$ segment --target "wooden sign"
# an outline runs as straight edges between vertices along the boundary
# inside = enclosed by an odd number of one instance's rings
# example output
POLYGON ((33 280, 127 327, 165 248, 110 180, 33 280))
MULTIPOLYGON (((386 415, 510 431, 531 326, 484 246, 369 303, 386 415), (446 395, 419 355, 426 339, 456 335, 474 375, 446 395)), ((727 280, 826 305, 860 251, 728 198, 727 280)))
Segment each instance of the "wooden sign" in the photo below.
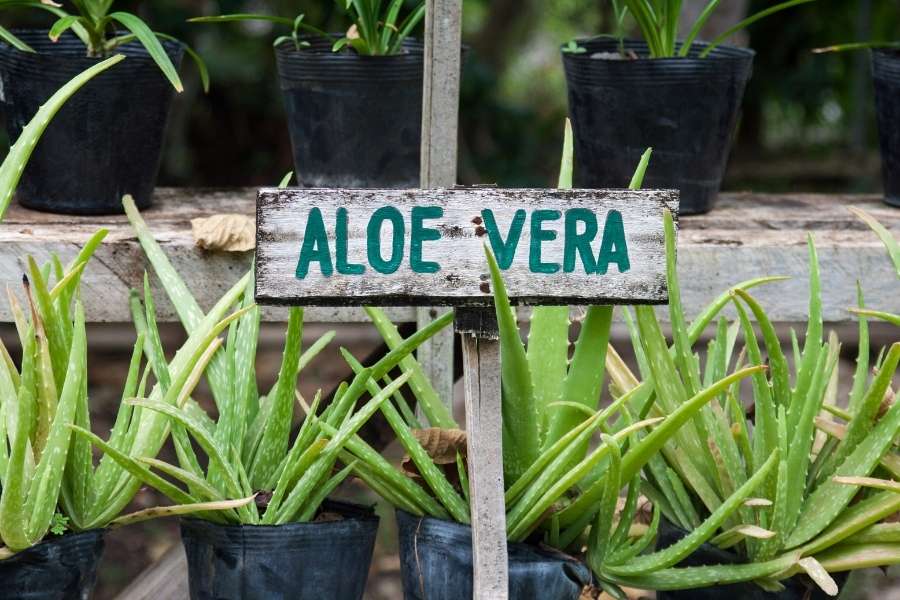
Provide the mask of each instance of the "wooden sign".
POLYGON ((664 303, 667 299, 663 221, 665 207, 677 214, 677 191, 584 190, 478 189, 392 190, 260 189, 257 204, 257 302, 272 304, 327 305, 421 305, 490 306, 491 290, 485 248, 491 248, 502 271, 512 301, 522 304, 633 303, 664 303))

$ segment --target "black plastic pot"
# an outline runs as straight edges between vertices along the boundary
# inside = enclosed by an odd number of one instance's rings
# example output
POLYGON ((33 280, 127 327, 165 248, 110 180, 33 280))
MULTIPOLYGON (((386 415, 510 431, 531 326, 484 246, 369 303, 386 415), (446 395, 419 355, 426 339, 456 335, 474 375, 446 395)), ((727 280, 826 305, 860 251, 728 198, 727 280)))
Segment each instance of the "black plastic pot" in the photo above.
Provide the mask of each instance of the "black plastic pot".
POLYGON ((619 60, 618 41, 610 39, 579 40, 586 53, 562 53, 568 87, 569 110, 574 129, 576 166, 574 174, 576 187, 595 188, 624 188, 628 185, 641 154, 650 146, 654 150, 644 181, 645 188, 679 189, 680 193, 680 213, 685 214, 705 213, 714 206, 724 173, 746 83, 751 75, 754 51, 724 46, 714 49, 708 57, 701 59, 696 54, 705 46, 695 43, 689 58, 649 59, 645 42, 625 41, 625 48, 637 54, 638 60, 619 60))
POLYGON ((372 509, 344 503, 329 502, 324 509, 342 515, 342 520, 267 526, 223 526, 196 519, 186 519, 181 522, 182 540, 187 556, 191 600, 320 600, 324 599, 359 600, 363 595, 374 546, 379 520, 372 509))
POLYGON ((98 529, 51 538, 0 562, 0 596, 5 600, 86 600, 91 596, 96 577, 97 567, 103 551, 105 531, 98 529))
MULTIPOLYGON (((405 600, 471 600, 473 592, 473 562, 471 546, 471 527, 428 517, 416 517, 398 509, 397 514, 402 578, 405 600)), ((591 581, 590 571, 582 562, 555 550, 522 543, 509 543, 508 547, 509 567, 509 600, 578 600, 582 589, 591 581)))
MULTIPOLYGON (((786 588, 780 592, 767 592, 753 582, 674 591, 660 591, 656 593, 657 600, 823 600, 831 598, 809 579, 803 576, 796 575, 780 582, 786 588)), ((680 567, 725 564, 737 564, 743 562, 737 555, 708 544, 704 544, 676 566, 680 567)), ((689 533, 662 518, 660 523, 656 549, 664 549, 681 539, 689 533)), ((838 585, 843 586, 847 576, 846 572, 832 575, 838 585)))
POLYGON ((872 55, 872 63, 877 115, 885 192, 884 201, 890 205, 900 208, 900 50, 873 50, 872 55))
POLYGON ((422 42, 407 39, 402 54, 390 56, 360 56, 350 51, 334 53, 328 40, 310 37, 306 40, 312 45, 298 51, 292 42, 281 43, 275 50, 294 158, 297 180, 303 187, 382 188, 417 188, 419 183, 424 53, 422 42))
MULTIPOLYGON (((126 60, 91 80, 69 100, 52 120, 35 149, 19 183, 17 194, 20 204, 33 209, 73 214, 109 214, 122 212, 121 197, 131 193, 140 209, 149 206, 159 167, 165 129, 174 89, 141 45, 135 41, 116 49, 127 56, 126 60)), ((0 70, 3 110, 10 139, 16 139, 40 106, 67 81, 101 59, 87 57, 84 44, 73 35, 64 35, 57 44, 50 41, 45 30, 25 30, 14 33, 35 49, 36 53, 22 52, 6 44, 0 44, 0 70)), ((183 49, 180 43, 162 42, 175 67, 180 65, 183 49)))

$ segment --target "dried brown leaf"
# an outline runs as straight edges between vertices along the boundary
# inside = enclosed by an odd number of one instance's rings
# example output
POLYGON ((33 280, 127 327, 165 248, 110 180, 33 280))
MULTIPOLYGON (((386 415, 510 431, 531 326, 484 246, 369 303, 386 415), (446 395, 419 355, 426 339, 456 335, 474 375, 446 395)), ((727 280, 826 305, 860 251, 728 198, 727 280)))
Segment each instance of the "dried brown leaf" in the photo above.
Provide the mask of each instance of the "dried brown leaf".
POLYGON ((255 224, 253 218, 245 215, 233 214, 219 214, 208 217, 192 219, 191 223, 193 236, 197 245, 205 250, 233 252, 243 252, 253 250, 255 246, 255 224))

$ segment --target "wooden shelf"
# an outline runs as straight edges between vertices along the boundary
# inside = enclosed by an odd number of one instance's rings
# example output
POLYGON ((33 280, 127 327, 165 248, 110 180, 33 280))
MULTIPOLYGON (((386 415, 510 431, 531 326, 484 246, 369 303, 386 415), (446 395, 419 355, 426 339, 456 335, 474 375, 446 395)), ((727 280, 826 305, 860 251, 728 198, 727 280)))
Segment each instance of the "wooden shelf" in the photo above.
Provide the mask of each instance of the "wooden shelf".
MULTIPOLYGON (((856 205, 872 213, 887 227, 900 236, 900 211, 887 206, 876 196, 845 195, 725 193, 713 213, 680 219, 679 266, 685 306, 697 309, 735 282, 764 275, 788 275, 792 280, 760 288, 755 293, 778 322, 803 321, 807 313, 807 233, 814 235, 822 267, 824 315, 831 323, 850 320, 846 308, 854 304, 856 279, 860 279, 869 305, 900 314, 898 282, 883 247, 873 233, 845 209, 856 205)), ((14 205, 0 226, 0 283, 18 289, 27 254, 45 262, 55 251, 64 262, 74 257, 81 245, 101 226, 110 232, 84 275, 84 296, 92 300, 86 307, 89 320, 97 322, 129 322, 128 289, 139 285, 146 266, 139 246, 124 216, 76 217, 30 211, 14 205)), ((155 207, 143 213, 150 227, 203 306, 208 307, 250 266, 251 254, 208 253, 194 246, 190 220, 219 213, 254 214, 255 189, 162 189, 157 192, 155 207)), ((361 309, 314 308, 308 311, 307 320, 323 322, 366 321, 361 309)), ((415 308, 389 308, 389 313, 395 321, 415 321, 415 308)), ((156 294, 161 321, 174 320, 174 314, 161 291, 156 294)), ((266 310, 266 319, 282 320, 283 309, 266 310)), ((0 321, 10 321, 7 304, 0 301, 0 321)))

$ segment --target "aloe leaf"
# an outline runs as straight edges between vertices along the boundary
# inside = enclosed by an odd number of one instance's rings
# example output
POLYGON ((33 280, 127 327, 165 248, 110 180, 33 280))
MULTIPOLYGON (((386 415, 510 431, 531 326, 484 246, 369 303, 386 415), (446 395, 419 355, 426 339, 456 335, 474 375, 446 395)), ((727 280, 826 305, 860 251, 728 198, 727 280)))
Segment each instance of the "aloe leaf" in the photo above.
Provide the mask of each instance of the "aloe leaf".
POLYGON ((14 551, 24 550, 34 542, 28 535, 28 519, 30 515, 26 510, 26 503, 29 485, 26 468, 27 456, 30 452, 28 436, 31 422, 34 417, 32 391, 29 382, 33 368, 29 368, 27 361, 29 345, 23 348, 23 366, 22 375, 23 381, 15 398, 19 404, 12 439, 5 484, 0 497, 0 537, 5 545, 14 551))
POLYGON ((175 466, 158 459, 148 457, 137 459, 141 462, 152 468, 154 468, 166 475, 187 485, 191 490, 191 495, 196 497, 204 501, 219 501, 227 499, 223 493, 218 489, 210 484, 202 478, 187 470, 175 466))
POLYGON ((826 572, 832 572, 851 571, 875 567, 884 568, 891 565, 900 564, 900 544, 892 543, 871 543, 867 544, 841 545, 824 551, 815 557, 826 572))
POLYGON ((500 338, 501 366, 503 452, 504 480, 515 482, 537 458, 539 432, 533 385, 524 346, 520 337, 515 315, 509 300, 499 267, 489 248, 484 246, 490 271, 500 338))
MULTIPOLYGON (((462 523, 469 523, 469 507, 456 491, 422 446, 409 430, 402 417, 390 402, 385 402, 379 407, 399 441, 435 495, 457 522, 462 523)), ((342 350, 342 354, 355 373, 360 371, 364 368, 347 350, 342 350)), ((369 391, 374 395, 378 395, 381 391, 376 382, 369 379, 369 391)))
POLYGON ((540 428, 543 450, 553 444, 546 436, 551 416, 548 405, 563 398, 563 389, 569 362, 569 306, 548 306, 546 307, 534 307, 531 314, 526 355, 529 369, 534 383, 534 396, 536 408, 540 416, 540 428))
POLYGON ((751 581, 781 573, 795 566, 799 558, 794 552, 766 562, 732 565, 723 565, 692 567, 679 567, 662 569, 652 573, 629 577, 617 576, 602 570, 603 576, 621 585, 631 586, 643 589, 668 590, 695 589, 751 581))
POLYGON ((612 526, 619 493, 621 486, 620 474, 621 470, 621 453, 619 445, 613 437, 603 434, 602 442, 610 448, 610 459, 606 479, 606 490, 600 505, 598 513, 591 530, 588 547, 589 561, 602 562, 610 548, 609 543, 612 532, 612 526))
POLYGON ((273 475, 278 465, 278 460, 287 452, 294 405, 294 391, 296 387, 301 344, 302 340, 303 309, 291 307, 282 362, 275 388, 269 396, 271 403, 262 438, 253 456, 248 473, 253 487, 260 488, 265 485, 273 475))
POLYGON ((333 475, 322 485, 318 487, 307 502, 305 507, 300 514, 298 518, 299 522, 307 522, 313 519, 324 501, 346 478, 355 468, 357 461, 352 461, 339 471, 333 475))
POLYGON ((622 576, 630 576, 646 574, 669 567, 678 563, 711 537, 731 514, 738 510, 744 501, 765 479, 778 460, 777 453, 773 453, 753 476, 722 503, 702 524, 676 543, 662 550, 636 558, 626 565, 608 566, 603 570, 622 576))
POLYGON ((70 350, 65 380, 60 393, 59 402, 47 440, 46 448, 31 480, 25 509, 30 516, 28 524, 28 535, 34 540, 40 540, 49 527, 56 508, 70 444, 71 431, 69 427, 74 420, 86 372, 86 339, 83 309, 80 302, 76 302, 74 334, 70 350))
POLYGON ((70 97, 95 76, 126 58, 122 55, 116 55, 89 68, 71 80, 57 91, 50 99, 41 106, 33 118, 23 129, 0 168, 0 222, 5 212, 25 166, 37 142, 52 118, 70 97))
POLYGON ((174 420, 183 426, 197 442, 210 459, 210 464, 216 464, 222 471, 226 495, 238 495, 240 488, 237 474, 225 450, 221 448, 203 427, 191 416, 184 411, 164 402, 144 400, 132 400, 131 404, 158 412, 174 420))
POLYGON ((828 548, 851 538, 852 536, 900 510, 900 495, 893 491, 882 491, 849 506, 838 515, 824 530, 798 549, 804 555, 815 555, 828 548))
MULTIPOLYGON (((761 366, 744 368, 732 374, 691 398, 666 417, 658 426, 637 444, 630 448, 623 456, 622 480, 630 480, 685 422, 694 416, 700 408, 734 383, 766 368, 761 366)), ((560 514, 561 525, 568 525, 602 497, 603 484, 602 479, 588 488, 560 514)))
MULTIPOLYGON (((411 356, 405 356, 398 362, 403 372, 410 372, 410 382, 409 386, 417 400, 418 404, 431 426, 443 428, 458 428, 458 425, 422 370, 421 365, 411 356)), ((387 317, 381 309, 373 307, 365 307, 365 311, 391 351, 397 350, 404 342, 396 327, 387 317)), ((452 320, 452 313, 448 313, 438 318, 446 321, 447 326, 452 320)))
POLYGON ((889 230, 879 223, 875 218, 865 211, 855 207, 850 207, 847 209, 862 220, 875 232, 886 248, 895 268, 898 278, 900 278, 900 244, 889 230))
MULTIPOLYGON (((596 410, 602 391, 605 372, 606 351, 608 344, 613 310, 611 306, 590 306, 580 332, 562 391, 562 396, 566 401, 575 402, 596 410)), ((545 444, 552 444, 573 428, 580 420, 576 412, 570 408, 561 408, 553 413, 550 419, 545 444)))
MULTIPOLYGON (((832 481, 825 481, 807 499, 801 511, 807 518, 800 519, 786 541, 786 547, 793 548, 809 540, 824 529, 848 504, 857 491, 856 486, 848 486, 832 481)), ((836 471, 837 476, 865 476, 869 474, 889 447, 900 425, 900 403, 895 403, 864 440, 859 443, 853 451, 841 464, 836 471)), ((900 342, 893 344, 875 381, 872 386, 887 385, 896 370, 900 355, 900 342)))
POLYGON ((279 479, 273 489, 273 495, 266 510, 276 514, 285 496, 290 493, 297 481, 302 475, 322 453, 328 442, 325 437, 314 441, 301 451, 298 443, 292 449, 293 459, 286 464, 279 479))
POLYGON ((195 503, 171 506, 164 506, 145 509, 119 517, 110 522, 110 528, 116 528, 134 524, 148 520, 159 518, 200 513, 205 513, 209 511, 223 511, 245 506, 254 501, 255 495, 246 498, 195 503))

